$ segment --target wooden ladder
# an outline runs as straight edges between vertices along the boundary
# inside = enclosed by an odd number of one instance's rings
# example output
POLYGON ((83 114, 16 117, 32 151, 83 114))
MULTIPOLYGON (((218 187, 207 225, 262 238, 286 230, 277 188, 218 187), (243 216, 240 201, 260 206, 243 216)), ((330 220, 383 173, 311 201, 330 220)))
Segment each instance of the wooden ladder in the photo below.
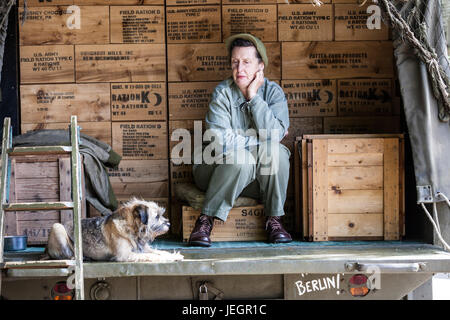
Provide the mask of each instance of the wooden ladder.
MULTIPOLYGON (((75 260, 64 261, 66 266, 74 266, 75 275, 75 298, 78 300, 84 300, 84 284, 82 243, 81 232, 81 197, 82 193, 81 182, 81 162, 79 150, 79 129, 76 116, 71 116, 70 131, 71 146, 50 146, 20 147, 12 148, 12 130, 10 117, 4 119, 1 159, 0 202, 0 295, 1 293, 1 270, 4 264, 4 258, 3 254, 4 246, 5 224, 5 211, 69 210, 73 210, 73 222, 75 260), (63 202, 65 201, 54 202, 8 203, 10 178, 11 171, 10 164, 10 156, 17 155, 62 154, 60 153, 71 153, 71 172, 72 202, 63 202)), ((57 267, 58 263, 45 262, 41 264, 35 264, 35 267, 40 265, 46 267, 57 267)))

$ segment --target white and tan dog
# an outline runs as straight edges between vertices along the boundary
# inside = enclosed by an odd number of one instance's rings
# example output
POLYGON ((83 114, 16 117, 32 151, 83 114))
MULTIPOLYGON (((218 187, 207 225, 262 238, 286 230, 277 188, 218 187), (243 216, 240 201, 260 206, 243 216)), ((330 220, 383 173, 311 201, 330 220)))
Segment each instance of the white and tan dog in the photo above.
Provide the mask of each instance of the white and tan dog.
MULTIPOLYGON (((152 202, 132 198, 132 199, 118 208, 115 212, 107 216, 82 219, 81 223, 82 229, 82 241, 83 257, 99 261, 156 262, 166 262, 182 260, 183 256, 176 252, 172 253, 151 248, 150 244, 156 237, 165 233, 169 230, 170 224, 167 218, 163 217, 165 209, 152 202)), ((46 252, 51 259, 72 259, 74 255, 73 238, 68 235, 72 234, 72 230, 67 231, 70 227, 57 223, 52 227, 49 237, 46 252)))

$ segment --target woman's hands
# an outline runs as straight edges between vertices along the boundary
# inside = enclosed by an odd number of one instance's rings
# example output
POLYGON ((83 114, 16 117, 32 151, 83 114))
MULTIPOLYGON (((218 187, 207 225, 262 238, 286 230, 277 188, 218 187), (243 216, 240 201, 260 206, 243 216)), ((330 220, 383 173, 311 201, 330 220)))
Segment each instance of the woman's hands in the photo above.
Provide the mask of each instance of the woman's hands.
POLYGON ((263 85, 264 81, 264 74, 263 69, 260 69, 260 70, 256 72, 255 76, 252 82, 248 85, 247 90, 245 97, 246 97, 247 101, 250 101, 256 95, 259 88, 263 85))

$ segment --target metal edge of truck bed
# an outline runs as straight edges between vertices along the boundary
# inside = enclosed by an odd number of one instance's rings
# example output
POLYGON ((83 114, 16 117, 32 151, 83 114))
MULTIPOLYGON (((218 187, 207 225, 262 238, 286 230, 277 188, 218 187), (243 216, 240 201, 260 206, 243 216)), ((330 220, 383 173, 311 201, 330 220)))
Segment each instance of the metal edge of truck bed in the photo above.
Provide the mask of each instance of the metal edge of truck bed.
MULTIPOLYGON (((213 249, 207 248, 179 248, 180 253, 184 255, 185 260, 174 262, 84 262, 84 278, 128 277, 133 276, 175 276, 198 275, 242 275, 271 274, 326 273, 335 273, 356 272, 357 270, 350 270, 348 265, 370 265, 389 269, 388 273, 406 273, 410 272, 443 273, 450 272, 450 253, 443 250, 439 247, 427 244, 416 243, 382 244, 378 243, 338 246, 324 246, 320 245, 304 246, 297 245, 278 247, 253 248, 249 247, 213 249)), ((5 263, 3 267, 6 271, 7 277, 39 277, 64 276, 69 274, 68 268, 40 269, 35 261, 23 262, 11 261, 5 263)))

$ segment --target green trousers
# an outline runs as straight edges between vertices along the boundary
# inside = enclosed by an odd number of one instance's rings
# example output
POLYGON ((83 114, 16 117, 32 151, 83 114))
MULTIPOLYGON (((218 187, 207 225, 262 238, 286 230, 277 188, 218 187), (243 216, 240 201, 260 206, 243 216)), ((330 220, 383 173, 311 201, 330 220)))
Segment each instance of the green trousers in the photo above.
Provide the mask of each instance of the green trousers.
POLYGON ((225 152, 222 164, 194 164, 193 169, 194 180, 198 188, 206 192, 202 213, 226 221, 229 212, 238 196, 242 195, 260 200, 264 206, 266 216, 284 216, 284 208, 289 177, 289 164, 290 150, 285 146, 277 142, 275 143, 263 143, 248 150, 240 150, 236 152, 225 152))

